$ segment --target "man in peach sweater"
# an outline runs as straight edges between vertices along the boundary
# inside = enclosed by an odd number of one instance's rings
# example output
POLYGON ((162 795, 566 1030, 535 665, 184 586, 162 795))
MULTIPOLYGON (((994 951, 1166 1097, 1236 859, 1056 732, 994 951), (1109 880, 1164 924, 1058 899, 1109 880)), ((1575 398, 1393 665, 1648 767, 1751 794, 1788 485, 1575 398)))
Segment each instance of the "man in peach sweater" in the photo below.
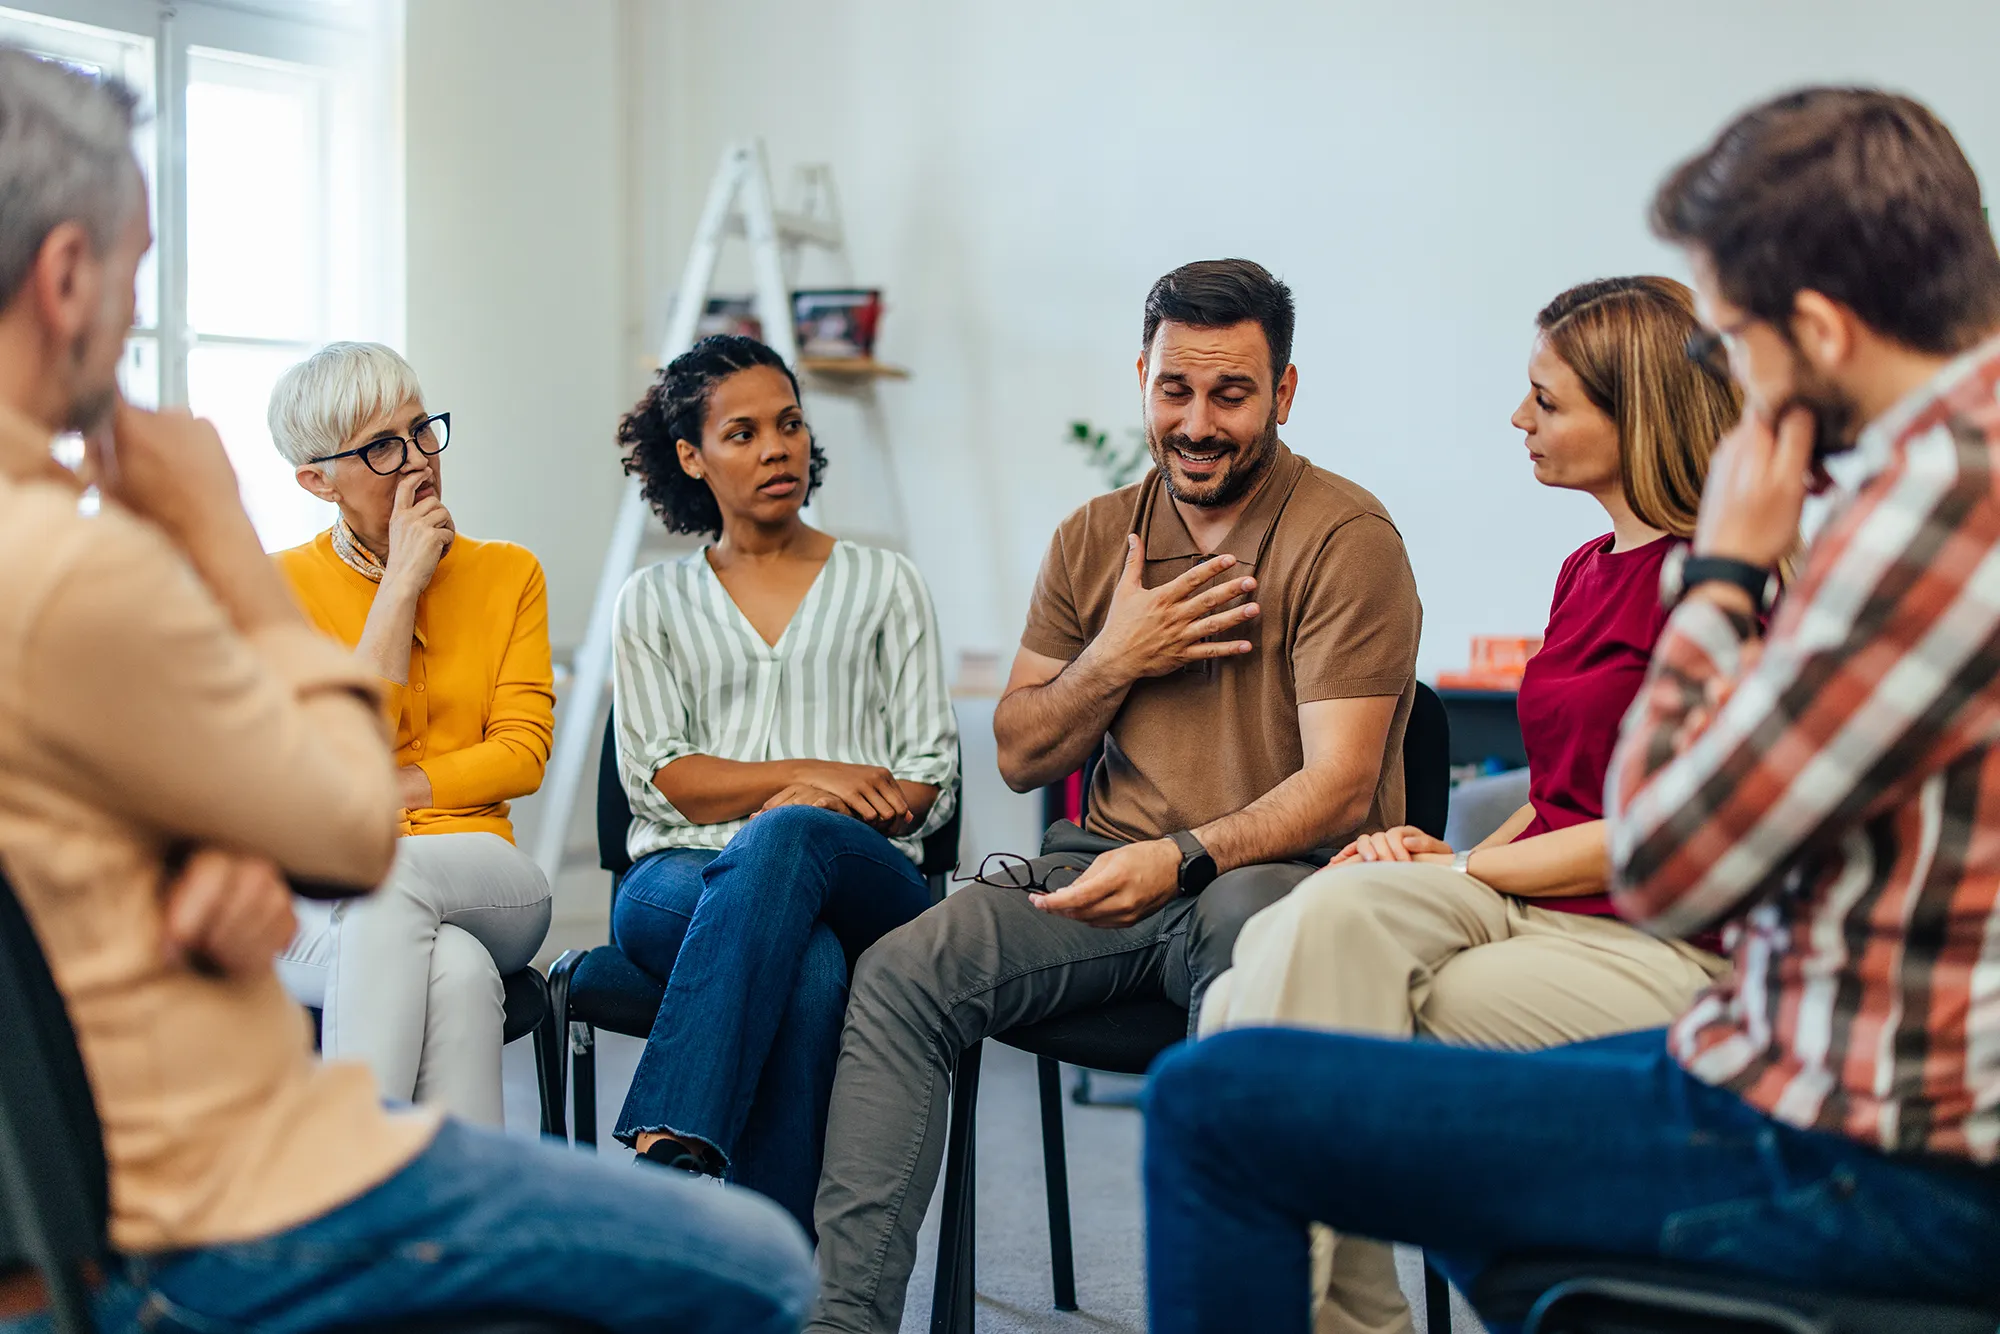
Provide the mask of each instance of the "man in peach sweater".
MULTIPOLYGON (((0 566, 0 859, 37 932, 71 1014, 100 1113, 110 1170, 112 1266, 96 1294, 100 1328, 251 1328, 285 1334, 422 1312, 507 1307, 572 1315, 615 1330, 796 1330, 811 1292, 808 1256, 798 1228, 768 1201, 659 1174, 638 1174, 420 1112, 385 1110, 365 1070, 315 1061, 303 1013, 281 990, 271 962, 292 929, 283 876, 333 892, 364 893, 389 867, 398 800, 373 675, 308 626, 257 543, 214 429, 181 413, 147 413, 119 404, 115 377, 149 234, 142 179, 131 150, 134 97, 119 85, 0 46, 0 566), (103 512, 79 515, 79 480, 51 460, 53 437, 83 431, 103 512)), ((47 1328, 35 1279, 0 1273, 0 1332, 47 1328)))

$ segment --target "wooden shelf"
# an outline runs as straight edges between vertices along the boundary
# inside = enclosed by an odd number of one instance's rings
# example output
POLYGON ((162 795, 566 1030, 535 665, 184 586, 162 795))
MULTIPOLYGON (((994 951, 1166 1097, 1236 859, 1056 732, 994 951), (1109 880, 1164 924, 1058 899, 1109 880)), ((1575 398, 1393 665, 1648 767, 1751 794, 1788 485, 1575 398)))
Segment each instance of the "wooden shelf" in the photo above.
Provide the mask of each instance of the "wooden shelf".
POLYGON ((845 378, 881 378, 908 379, 910 374, 907 369, 868 359, 814 357, 801 357, 800 364, 802 369, 812 373, 845 378))

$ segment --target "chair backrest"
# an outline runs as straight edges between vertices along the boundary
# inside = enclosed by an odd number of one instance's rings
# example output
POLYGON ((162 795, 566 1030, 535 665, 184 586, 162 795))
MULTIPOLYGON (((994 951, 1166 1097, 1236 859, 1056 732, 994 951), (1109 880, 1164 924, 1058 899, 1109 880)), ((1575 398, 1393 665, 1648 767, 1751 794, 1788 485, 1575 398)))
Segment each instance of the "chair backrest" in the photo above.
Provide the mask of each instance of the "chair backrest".
POLYGON ((632 864, 627 841, 633 816, 629 800, 623 788, 618 766, 615 735, 615 711, 608 711, 601 748, 596 801, 596 828, 600 865, 615 877, 621 877, 632 864))
POLYGON ((1436 838, 1443 838, 1447 821, 1450 793, 1450 722, 1441 699, 1430 686, 1417 681, 1414 700, 1403 743, 1403 759, 1405 774, 1405 821, 1436 838))
POLYGON ((108 1177, 99 1119, 74 1032, 35 933, 10 885, 0 875, 0 1198, 0 1272, 31 1265, 40 1270, 48 1284, 60 1330, 88 1330, 88 1309, 80 1279, 81 1267, 107 1255, 108 1177))
MULTIPOLYGON (((633 864, 626 847, 633 814, 618 771, 615 732, 615 711, 608 713, 601 747, 596 805, 596 826, 600 865, 618 878, 633 864)), ((920 872, 927 877, 944 876, 956 868, 963 811, 961 782, 960 797, 946 823, 924 839, 920 872)))
POLYGON ((960 837, 963 815, 963 781, 961 776, 951 814, 945 823, 922 840, 920 873, 928 878, 946 877, 958 867, 960 837))

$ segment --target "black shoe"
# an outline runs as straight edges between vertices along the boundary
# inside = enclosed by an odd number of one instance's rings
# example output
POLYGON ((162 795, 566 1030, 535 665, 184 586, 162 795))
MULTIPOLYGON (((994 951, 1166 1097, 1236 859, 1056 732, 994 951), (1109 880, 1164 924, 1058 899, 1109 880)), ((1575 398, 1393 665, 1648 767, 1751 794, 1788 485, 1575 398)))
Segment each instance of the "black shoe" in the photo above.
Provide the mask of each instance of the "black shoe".
POLYGON ((682 1143, 670 1138, 664 1138, 656 1141, 643 1152, 638 1154, 636 1161, 654 1164, 668 1169, 681 1171, 694 1176, 705 1176, 709 1174, 701 1158, 682 1143))

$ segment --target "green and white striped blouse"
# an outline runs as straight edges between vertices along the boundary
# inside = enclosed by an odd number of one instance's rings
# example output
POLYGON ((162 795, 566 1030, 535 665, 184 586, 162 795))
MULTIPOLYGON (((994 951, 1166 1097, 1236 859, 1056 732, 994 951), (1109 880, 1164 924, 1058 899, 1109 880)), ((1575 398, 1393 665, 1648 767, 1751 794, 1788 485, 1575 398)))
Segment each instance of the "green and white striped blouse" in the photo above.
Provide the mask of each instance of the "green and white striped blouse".
POLYGON ((702 551, 636 571, 620 593, 613 655, 619 774, 634 812, 627 850, 634 859, 665 848, 722 849, 750 817, 713 824, 690 823, 654 786, 651 779, 665 764, 692 753, 739 761, 814 759, 883 766, 904 781, 938 786, 942 792, 919 831, 895 842, 914 862, 921 859, 921 839, 949 819, 957 774, 958 732, 944 676, 935 612, 915 565, 901 555, 840 540, 775 646, 767 645, 722 586, 702 551))

